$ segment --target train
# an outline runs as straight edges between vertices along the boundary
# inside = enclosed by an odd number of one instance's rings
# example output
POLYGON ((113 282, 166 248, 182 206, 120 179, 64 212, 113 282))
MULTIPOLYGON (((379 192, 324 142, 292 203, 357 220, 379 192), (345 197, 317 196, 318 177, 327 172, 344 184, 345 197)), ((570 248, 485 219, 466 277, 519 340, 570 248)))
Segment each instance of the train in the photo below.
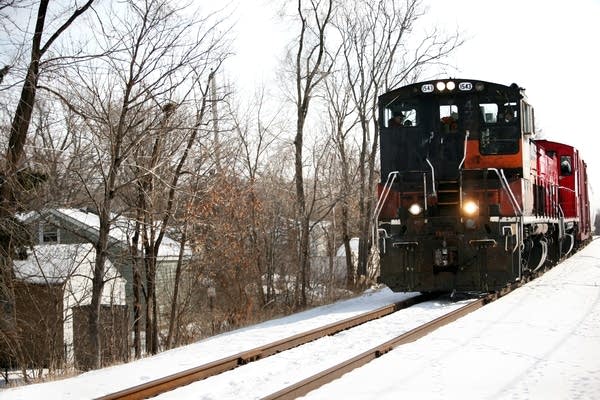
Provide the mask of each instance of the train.
POLYGON ((514 83, 509 85, 470 79, 439 79, 410 84, 379 95, 380 158, 381 178, 377 186, 378 199, 375 208, 373 242, 379 249, 378 281, 395 291, 444 292, 492 292, 544 270, 591 240, 591 227, 587 167, 578 150, 570 145, 537 138, 534 123, 534 111, 525 94, 525 89, 514 83))

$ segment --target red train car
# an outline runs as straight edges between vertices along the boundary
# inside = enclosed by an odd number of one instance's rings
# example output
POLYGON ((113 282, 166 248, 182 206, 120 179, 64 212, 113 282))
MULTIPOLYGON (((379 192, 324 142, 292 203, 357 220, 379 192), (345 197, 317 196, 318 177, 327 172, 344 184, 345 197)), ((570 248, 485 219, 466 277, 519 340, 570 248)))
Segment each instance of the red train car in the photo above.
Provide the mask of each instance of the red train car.
POLYGON ((552 264, 589 239, 591 231, 586 165, 573 146, 535 138, 533 111, 522 88, 515 84, 509 86, 483 81, 460 79, 446 79, 418 83, 398 88, 379 97, 381 177, 374 238, 379 244, 380 261, 379 280, 395 290, 438 291, 484 291, 495 290, 531 272, 552 264))
POLYGON ((537 140, 536 143, 548 152, 555 154, 559 163, 558 173, 559 177, 558 193, 560 208, 560 216, 564 217, 567 230, 571 230, 573 226, 577 236, 574 240, 581 242, 589 239, 591 232, 591 225, 589 203, 587 168, 586 164, 579 155, 579 151, 573 147, 565 144, 553 142, 545 140, 537 140))

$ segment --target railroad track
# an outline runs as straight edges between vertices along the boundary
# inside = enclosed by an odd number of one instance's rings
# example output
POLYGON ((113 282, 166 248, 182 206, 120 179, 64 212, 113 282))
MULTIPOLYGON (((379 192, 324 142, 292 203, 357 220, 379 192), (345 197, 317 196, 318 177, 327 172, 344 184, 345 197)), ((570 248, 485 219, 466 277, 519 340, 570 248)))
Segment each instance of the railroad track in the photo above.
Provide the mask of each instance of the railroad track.
POLYGON ((453 311, 415 328, 332 367, 326 370, 287 387, 277 392, 262 398, 264 400, 283 400, 294 399, 303 396, 316 389, 332 381, 353 370, 362 366, 401 345, 415 341, 431 332, 460 318, 492 302, 505 295, 531 279, 526 279, 521 282, 513 284, 499 291, 473 301, 453 311))
MULTIPOLYGON (((234 369, 241 366, 299 346, 329 335, 333 335, 340 332, 383 317, 403 309, 436 298, 432 294, 416 296, 397 303, 393 304, 303 333, 228 357, 117 392, 100 397, 99 400, 125 399, 140 399, 152 397, 209 377, 234 369)), ((517 288, 543 274, 544 270, 529 275, 497 292, 489 294, 395 337, 345 361, 269 395, 262 398, 266 400, 283 399, 294 399, 304 395, 379 357, 400 345, 415 341, 431 332, 464 316, 504 296, 517 288)))
POLYGON ((333 335, 340 332, 388 315, 403 309, 433 299, 434 295, 422 294, 375 310, 299 334, 265 345, 171 375, 100 397, 97 400, 136 399, 142 399, 152 397, 209 377, 234 369, 238 367, 270 356, 275 354, 310 342, 326 336, 333 335))

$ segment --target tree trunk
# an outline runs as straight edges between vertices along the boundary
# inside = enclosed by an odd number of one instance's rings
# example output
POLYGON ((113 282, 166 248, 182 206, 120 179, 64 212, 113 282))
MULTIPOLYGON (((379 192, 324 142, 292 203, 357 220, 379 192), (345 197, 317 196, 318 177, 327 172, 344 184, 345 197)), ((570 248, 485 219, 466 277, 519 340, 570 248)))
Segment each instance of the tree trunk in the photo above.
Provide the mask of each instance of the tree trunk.
POLYGON ((104 274, 105 262, 107 258, 107 251, 110 226, 109 211, 112 200, 109 195, 100 211, 100 223, 98 240, 95 244, 96 255, 92 285, 92 293, 88 319, 88 329, 90 349, 90 354, 89 365, 83 366, 86 368, 96 369, 102 367, 102 346, 100 334, 100 318, 102 294, 104 286, 104 274))
MULTIPOLYGON (((39 6, 35 30, 32 42, 31 57, 21 95, 11 126, 8 149, 6 171, 7 178, 11 179, 18 168, 22 156, 35 101, 39 71, 40 60, 42 55, 41 42, 49 0, 41 0, 39 6)), ((8 188, 12 185, 2 185, 8 188)), ((9 199, 10 197, 3 196, 3 198, 9 199)))
POLYGON ((342 239, 345 251, 346 275, 346 287, 351 290, 355 284, 355 269, 354 264, 352 258, 352 250, 350 244, 350 238, 348 225, 349 223, 349 212, 347 204, 345 204, 345 200, 342 204, 341 216, 342 234, 342 239))
POLYGON ((133 339, 134 355, 137 360, 142 356, 141 348, 141 327, 142 311, 141 307, 142 297, 141 299, 142 280, 140 270, 140 260, 138 251, 140 232, 140 225, 141 213, 138 207, 137 212, 137 216, 134 234, 132 238, 131 251, 131 259, 133 271, 133 278, 132 287, 134 299, 133 308, 133 329, 134 337, 133 339))
POLYGON ((141 304, 142 298, 141 289, 142 281, 139 266, 139 261, 136 259, 133 263, 133 293, 134 297, 133 314, 134 319, 133 324, 134 339, 133 341, 135 358, 138 359, 142 356, 141 347, 141 329, 142 311, 141 304))
POLYGON ((296 99, 297 115, 296 133, 294 142, 295 150, 295 170, 296 204, 300 227, 299 253, 300 285, 301 292, 300 305, 306 306, 307 302, 306 292, 309 278, 309 232, 310 216, 307 210, 303 174, 303 133, 310 102, 314 90, 318 84, 327 74, 331 68, 331 64, 323 69, 326 50, 325 37, 325 29, 329 25, 333 3, 331 0, 326 3, 324 15, 319 15, 319 4, 311 3, 311 12, 316 22, 316 31, 312 31, 308 26, 306 18, 303 13, 303 6, 302 1, 298 0, 298 12, 301 24, 301 29, 298 41, 298 51, 296 55, 295 66, 296 99), (309 32, 313 32, 318 40, 317 44, 313 46, 308 46, 307 54, 304 54, 304 48, 309 42, 305 36, 309 32))
POLYGON ((367 164, 369 148, 368 145, 369 141, 368 139, 369 133, 368 126, 364 114, 364 110, 359 109, 361 120, 362 142, 360 152, 359 171, 360 181, 359 204, 359 245, 358 252, 357 279, 366 275, 367 263, 369 247, 368 242, 369 236, 368 231, 370 224, 370 219, 367 213, 367 204, 370 200, 368 197, 368 185, 371 183, 367 180, 369 175, 368 168, 371 166, 367 164))
POLYGON ((173 293, 169 321, 169 328, 165 346, 168 350, 178 343, 173 341, 177 316, 178 301, 179 285, 180 285, 183 262, 184 253, 187 240, 187 232, 188 226, 187 221, 184 224, 182 237, 180 241, 180 250, 176 269, 173 293))
POLYGON ((297 131, 294 143, 295 147, 295 175, 296 197, 296 205, 298 218, 300 226, 299 233, 298 255, 299 269, 299 280, 300 298, 294 296, 298 299, 296 305, 306 306, 306 282, 308 258, 308 223, 306 215, 306 203, 304 190, 303 169, 303 133, 304 115, 299 108, 298 113, 297 131))
POLYGON ((146 346, 146 351, 151 354, 156 354, 158 351, 158 337, 156 315, 157 317, 156 306, 156 285, 155 280, 156 276, 156 266, 152 259, 153 258, 151 254, 146 253, 144 259, 146 279, 146 308, 145 312, 146 324, 145 340, 146 346))
MULTIPOLYGON (((11 125, 7 151, 0 183, 0 233, 7 238, 0 240, 0 280, 0 300, 6 302, 9 313, 14 313, 15 308, 14 299, 12 295, 12 256, 13 250, 12 246, 11 219, 17 207, 16 203, 18 179, 17 174, 24 151, 24 147, 35 101, 41 54, 41 42, 49 0, 41 0, 39 5, 35 30, 32 42, 31 57, 21 94, 11 125)), ((7 323, 7 327, 14 325, 7 323)), ((7 321, 13 317, 9 316, 7 321)))

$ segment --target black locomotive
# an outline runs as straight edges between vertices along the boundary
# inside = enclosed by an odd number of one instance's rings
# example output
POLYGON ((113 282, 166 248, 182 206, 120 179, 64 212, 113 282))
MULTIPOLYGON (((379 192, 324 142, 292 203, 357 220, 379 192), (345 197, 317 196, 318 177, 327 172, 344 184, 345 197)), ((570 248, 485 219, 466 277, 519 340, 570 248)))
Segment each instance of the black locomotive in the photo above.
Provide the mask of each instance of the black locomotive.
POLYGON ((411 84, 379 96, 381 180, 378 186, 379 199, 376 207, 374 241, 378 243, 380 260, 379 281, 396 291, 492 291, 555 262, 591 238, 590 212, 586 166, 575 147, 535 138, 533 110, 521 87, 467 79, 442 79, 411 84))

